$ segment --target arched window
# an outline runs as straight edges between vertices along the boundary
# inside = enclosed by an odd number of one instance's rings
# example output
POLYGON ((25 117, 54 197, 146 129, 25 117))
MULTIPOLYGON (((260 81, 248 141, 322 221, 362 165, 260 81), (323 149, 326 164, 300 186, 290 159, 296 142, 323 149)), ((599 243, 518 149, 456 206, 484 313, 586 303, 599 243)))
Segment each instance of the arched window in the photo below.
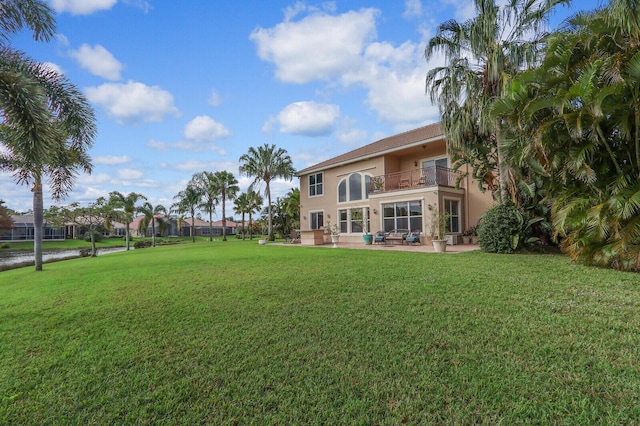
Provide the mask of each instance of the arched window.
POLYGON ((371 176, 358 173, 353 173, 338 183, 338 202, 342 203, 343 202, 357 201, 369 198, 369 184, 371 180, 371 176))

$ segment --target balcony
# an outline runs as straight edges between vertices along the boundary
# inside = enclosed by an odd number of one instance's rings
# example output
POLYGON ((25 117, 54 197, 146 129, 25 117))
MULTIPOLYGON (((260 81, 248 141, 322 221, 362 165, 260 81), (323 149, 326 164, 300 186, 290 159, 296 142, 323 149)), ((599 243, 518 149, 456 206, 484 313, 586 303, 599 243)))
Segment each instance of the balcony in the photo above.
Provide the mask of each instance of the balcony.
POLYGON ((456 184, 461 187, 463 186, 463 181, 460 177, 460 173, 451 169, 438 166, 434 166, 421 169, 413 169, 408 171, 392 173, 373 177, 370 182, 369 189, 370 194, 428 187, 433 186, 437 186, 456 187, 456 184))

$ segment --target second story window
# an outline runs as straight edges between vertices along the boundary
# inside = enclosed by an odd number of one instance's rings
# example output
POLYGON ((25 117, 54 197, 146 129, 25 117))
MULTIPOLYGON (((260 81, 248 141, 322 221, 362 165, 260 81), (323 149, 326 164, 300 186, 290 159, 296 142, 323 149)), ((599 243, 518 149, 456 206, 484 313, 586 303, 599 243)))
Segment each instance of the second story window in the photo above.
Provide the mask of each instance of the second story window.
POLYGON ((369 175, 365 175, 358 173, 354 173, 339 182, 338 188, 338 202, 356 201, 369 198, 369 185, 371 178, 369 175))
POLYGON ((323 195, 323 175, 321 172, 316 174, 309 175, 309 196, 316 196, 323 195))

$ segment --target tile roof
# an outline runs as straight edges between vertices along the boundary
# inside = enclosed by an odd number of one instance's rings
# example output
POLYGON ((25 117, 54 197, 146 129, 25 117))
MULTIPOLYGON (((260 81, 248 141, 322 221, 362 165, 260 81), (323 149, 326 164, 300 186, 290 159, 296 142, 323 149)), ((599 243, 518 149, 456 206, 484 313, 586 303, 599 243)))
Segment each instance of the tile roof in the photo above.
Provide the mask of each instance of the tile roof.
POLYGON ((440 128, 440 123, 435 123, 385 138, 332 158, 325 161, 298 171, 297 175, 300 176, 313 171, 325 169, 377 156, 384 152, 392 151, 404 148, 409 145, 416 144, 425 141, 429 141, 436 138, 439 139, 444 136, 440 128))

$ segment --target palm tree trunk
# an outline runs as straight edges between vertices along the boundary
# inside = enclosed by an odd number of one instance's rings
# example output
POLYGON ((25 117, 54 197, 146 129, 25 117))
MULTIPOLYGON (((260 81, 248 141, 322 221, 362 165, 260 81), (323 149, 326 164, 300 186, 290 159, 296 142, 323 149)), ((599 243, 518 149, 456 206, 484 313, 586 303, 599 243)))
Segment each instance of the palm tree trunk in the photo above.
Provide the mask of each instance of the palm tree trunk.
POLYGON ((34 224, 34 248, 35 270, 38 271, 42 271, 43 258, 42 257, 43 219, 43 195, 41 179, 39 175, 38 175, 35 180, 33 188, 33 202, 34 224))
POLYGON ((222 232, 223 237, 222 241, 225 242, 227 241, 226 234, 226 220, 225 199, 225 192, 223 189, 222 194, 222 229, 223 227, 222 232))
POLYGON ((272 228, 272 219, 271 198, 269 181, 266 181, 266 189, 268 200, 268 240, 270 241, 274 241, 275 239, 272 228))
POLYGON ((155 241, 155 219, 153 215, 152 218, 151 222, 152 228, 152 246, 154 247, 156 246, 155 241))
POLYGON ((95 257, 97 256, 97 252, 95 240, 95 230, 92 225, 92 227, 90 227, 91 237, 91 248, 92 246, 91 253, 91 257, 95 257))
POLYGON ((244 242, 245 238, 245 214, 243 210, 242 215, 242 239, 244 242))
POLYGON ((253 235, 252 230, 253 230, 252 223, 252 214, 250 211, 249 216, 249 222, 250 236, 250 240, 252 240, 253 239, 253 235))
POLYGON ((130 232, 129 228, 130 226, 130 222, 126 222, 126 228, 125 232, 126 236, 126 250, 130 250, 130 232))
POLYGON ((194 209, 191 209, 191 217, 192 221, 191 226, 191 230, 192 242, 195 243, 195 213, 194 209))
POLYGON ((209 241, 212 242, 213 238, 212 239, 213 234, 212 217, 212 210, 214 209, 209 209, 209 241))

